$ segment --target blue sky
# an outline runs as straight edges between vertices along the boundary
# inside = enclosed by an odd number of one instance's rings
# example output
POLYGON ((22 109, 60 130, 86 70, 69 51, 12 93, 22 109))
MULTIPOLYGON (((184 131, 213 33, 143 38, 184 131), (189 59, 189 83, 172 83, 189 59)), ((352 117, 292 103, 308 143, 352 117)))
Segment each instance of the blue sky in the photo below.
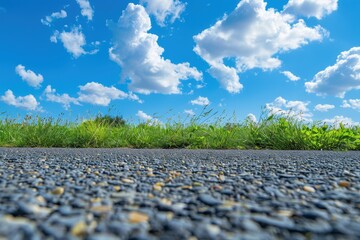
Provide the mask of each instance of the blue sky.
POLYGON ((131 121, 141 121, 157 118, 164 122, 169 117, 184 117, 200 113, 204 106, 231 116, 234 112, 238 119, 244 119, 249 115, 258 119, 263 109, 275 114, 291 113, 307 121, 323 120, 329 122, 340 121, 355 125, 360 123, 360 29, 357 25, 360 21, 360 1, 356 0, 228 0, 224 1, 210 0, 193 1, 177 0, 142 0, 138 1, 112 0, 76 0, 54 1, 44 0, 32 1, 14 0, 10 1, 0 0, 0 112, 7 116, 22 116, 28 113, 55 117, 60 114, 72 118, 93 116, 98 113, 121 115, 131 121))

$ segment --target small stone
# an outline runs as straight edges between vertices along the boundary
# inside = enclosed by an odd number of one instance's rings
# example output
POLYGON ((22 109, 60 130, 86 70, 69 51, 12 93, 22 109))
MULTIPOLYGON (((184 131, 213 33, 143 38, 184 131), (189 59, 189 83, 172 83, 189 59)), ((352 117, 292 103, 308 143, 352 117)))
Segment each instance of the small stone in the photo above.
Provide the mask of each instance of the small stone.
POLYGON ((121 180, 123 183, 131 184, 135 182, 134 181, 130 179, 124 178, 121 180))
POLYGON ((153 190, 157 191, 161 191, 163 186, 166 185, 162 182, 157 182, 157 183, 153 185, 153 190))
POLYGON ((64 192, 65 191, 63 187, 56 187, 52 192, 52 194, 57 195, 62 195, 64 192))
POLYGON ((72 235, 78 237, 84 237, 86 235, 87 231, 87 226, 85 222, 83 221, 78 222, 76 225, 75 225, 72 227, 71 232, 72 235))
POLYGON ((286 217, 292 217, 294 214, 294 212, 290 210, 280 210, 276 213, 278 213, 278 215, 286 217))
POLYGON ((128 221, 131 223, 135 224, 145 222, 147 222, 149 219, 148 215, 144 214, 145 213, 135 212, 131 212, 128 216, 128 221))
POLYGON ((172 203, 170 199, 163 198, 159 201, 162 203, 166 205, 171 205, 172 203))
POLYGON ((113 189, 118 192, 122 189, 121 188, 120 186, 113 186, 113 189))
POLYGON ((206 230, 208 231, 211 236, 215 236, 217 235, 221 232, 220 228, 216 225, 212 224, 207 224, 206 226, 206 230))
POLYGON ((224 188, 220 185, 214 185, 212 188, 217 191, 220 191, 224 188))
POLYGON ((341 187, 349 187, 350 186, 350 182, 346 181, 341 181, 337 184, 341 187))
POLYGON ((295 225, 293 221, 292 220, 287 218, 277 219, 278 218, 269 217, 265 215, 256 215, 258 216, 253 216, 252 219, 261 225, 279 227, 277 228, 289 229, 293 229, 295 225))
POLYGON ((106 182, 100 182, 96 185, 99 186, 103 187, 108 186, 108 183, 106 182))
POLYGON ((222 201, 221 201, 217 199, 216 199, 210 195, 205 194, 201 194, 198 198, 198 200, 207 205, 212 206, 217 206, 222 204, 222 201))
POLYGON ((47 202, 46 201, 44 197, 42 196, 37 196, 36 199, 38 202, 43 204, 47 202))
POLYGON ((98 203, 102 201, 102 199, 100 198, 94 198, 90 199, 90 202, 93 203, 98 203))
POLYGON ((220 181, 223 181, 221 182, 225 181, 226 177, 223 175, 219 175, 218 177, 220 181))
POLYGON ((311 192, 314 193, 316 191, 313 187, 309 186, 305 186, 304 185, 303 190, 307 192, 311 192))
POLYGON ((203 185, 203 184, 199 182, 195 182, 194 181, 193 186, 198 187, 203 185))
POLYGON ((94 206, 90 208, 90 211, 101 214, 102 213, 107 213, 111 211, 112 209, 112 207, 110 206, 94 206))

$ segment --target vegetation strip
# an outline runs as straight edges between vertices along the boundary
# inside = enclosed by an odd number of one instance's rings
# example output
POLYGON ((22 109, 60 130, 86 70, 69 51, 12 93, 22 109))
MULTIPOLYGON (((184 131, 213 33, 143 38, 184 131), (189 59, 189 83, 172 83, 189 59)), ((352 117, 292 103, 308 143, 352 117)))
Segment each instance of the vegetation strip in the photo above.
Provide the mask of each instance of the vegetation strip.
POLYGON ((200 116, 194 117, 187 123, 175 122, 162 123, 159 121, 136 124, 129 124, 121 117, 101 116, 85 121, 77 123, 71 122, 65 122, 60 119, 44 118, 27 116, 21 121, 6 118, 0 120, 0 146, 7 147, 67 147, 86 148, 90 147, 101 148, 117 148, 121 147, 136 148, 179 148, 202 149, 271 149, 294 150, 360 150, 360 126, 345 126, 341 123, 337 126, 327 125, 323 123, 307 123, 293 117, 272 115, 255 122, 248 119, 241 123, 235 122, 223 123, 222 119, 216 121, 211 124, 206 123, 210 114, 206 112, 200 116))

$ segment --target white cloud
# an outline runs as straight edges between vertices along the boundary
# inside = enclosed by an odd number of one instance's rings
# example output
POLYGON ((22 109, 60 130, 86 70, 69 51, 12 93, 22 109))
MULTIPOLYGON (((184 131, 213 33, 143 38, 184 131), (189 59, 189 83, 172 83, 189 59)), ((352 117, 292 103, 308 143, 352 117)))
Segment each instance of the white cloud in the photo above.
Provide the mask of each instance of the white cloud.
POLYGON ((149 121, 153 119, 153 117, 140 110, 139 110, 136 115, 137 116, 142 120, 147 121, 149 121))
POLYGON ((321 19, 325 16, 328 15, 337 10, 338 6, 338 0, 289 0, 289 2, 284 7, 284 12, 287 13, 308 17, 316 17, 317 19, 321 19))
POLYGON ((30 70, 26 70, 24 66, 20 64, 15 68, 16 73, 22 78, 23 82, 24 81, 30 86, 37 88, 41 86, 41 84, 43 81, 43 76, 40 74, 36 74, 32 71, 30 70))
POLYGON ((257 119, 255 115, 251 113, 247 115, 246 120, 251 121, 249 122, 256 123, 257 121, 257 119))
POLYGON ((324 119, 322 122, 325 124, 332 125, 337 128, 339 128, 341 123, 347 127, 360 126, 360 123, 354 121, 350 118, 342 116, 335 116, 334 118, 330 119, 324 119))
POLYGON ((267 103, 265 107, 269 112, 270 115, 282 115, 296 118, 301 120, 310 121, 311 121, 312 114, 309 110, 307 106, 311 103, 310 102, 296 101, 289 101, 281 97, 277 97, 272 103, 267 103))
POLYGON ((56 89, 53 89, 49 84, 44 91, 45 96, 47 101, 54 102, 62 104, 65 109, 67 110, 69 109, 71 104, 80 105, 78 99, 71 97, 67 94, 61 94, 61 95, 56 93, 56 89))
POLYGON ((162 124, 162 122, 156 118, 153 117, 140 110, 139 110, 136 115, 136 116, 140 118, 140 120, 147 122, 147 124, 152 125, 157 125, 162 124))
POLYGON ((47 101, 61 103, 66 110, 69 109, 71 104, 82 105, 79 103, 88 103, 94 105, 104 106, 108 106, 112 100, 128 99, 134 101, 141 103, 143 103, 136 94, 132 93, 133 92, 126 93, 114 87, 107 87, 99 83, 94 82, 90 82, 82 86, 79 86, 80 90, 77 98, 69 96, 67 93, 61 94, 56 93, 56 89, 53 89, 50 85, 45 88, 44 94, 47 101))
POLYGON ((346 108, 351 108, 356 110, 360 110, 360 99, 351 99, 347 100, 344 100, 342 105, 341 106, 341 107, 346 108))
POLYGON ((317 104, 314 109, 317 111, 324 112, 326 112, 330 110, 335 108, 335 106, 330 104, 317 104))
POLYGON ((321 41, 327 33, 324 29, 319 26, 313 28, 307 27, 303 20, 295 21, 294 17, 288 14, 284 14, 273 9, 266 9, 266 3, 262 0, 241 0, 235 10, 228 15, 226 15, 214 25, 194 37, 196 44, 194 51, 206 61, 211 66, 209 71, 212 76, 220 81, 221 86, 231 93, 238 93, 243 87, 239 80, 238 74, 249 69, 258 68, 265 70, 270 70, 281 66, 281 60, 277 58, 277 54, 296 49, 313 41, 321 41), (235 59, 235 66, 227 66, 223 60, 235 59))
POLYGON ((210 105, 210 102, 208 98, 207 97, 203 97, 199 96, 198 98, 191 101, 192 106, 193 105, 197 105, 204 106, 210 105))
POLYGON ((195 112, 191 109, 187 109, 189 110, 184 110, 184 113, 189 116, 194 116, 195 114, 195 112))
POLYGON ((337 58, 336 63, 332 66, 327 67, 326 69, 319 72, 315 75, 312 81, 305 83, 306 91, 311 93, 315 93, 318 95, 333 95, 341 98, 345 97, 346 92, 356 89, 360 89, 360 47, 355 47, 347 51, 342 52, 337 58))
POLYGON ((170 23, 173 23, 176 19, 180 18, 181 13, 185 10, 185 4, 178 0, 141 0, 140 3, 146 6, 146 10, 150 15, 154 15, 158 24, 161 26, 165 26, 168 18, 170 23))
POLYGON ((157 44, 158 36, 147 32, 151 29, 151 21, 143 6, 129 3, 127 7, 123 12, 117 24, 113 24, 111 27, 114 33, 114 44, 109 50, 110 58, 121 66, 122 70, 122 80, 130 79, 129 89, 135 92, 146 94, 154 93, 173 94, 177 94, 181 93, 179 86, 181 80, 185 80, 191 78, 198 80, 202 79, 202 74, 195 68, 190 67, 189 63, 174 64, 168 59, 164 59, 163 55, 164 49, 157 44))
POLYGON ((282 71, 281 73, 285 76, 290 80, 292 81, 296 81, 300 80, 300 77, 297 76, 292 73, 293 72, 287 71, 282 71))
POLYGON ((89 0, 76 0, 79 5, 81 9, 81 12, 82 16, 87 17, 88 20, 91 21, 93 19, 94 11, 91 6, 89 0))
POLYGON ((16 97, 11 90, 7 90, 5 93, 0 99, 7 104, 13 106, 26 109, 27 110, 32 110, 32 111, 36 110, 40 110, 39 104, 36 99, 33 95, 29 95, 16 97))
MULTIPOLYGON (((98 51, 98 49, 95 49, 89 52, 84 49, 84 46, 86 46, 86 38, 84 34, 83 34, 81 30, 81 26, 77 27, 73 27, 70 32, 62 31, 64 32, 55 31, 53 35, 50 37, 50 41, 54 43, 57 43, 59 39, 63 44, 64 48, 71 54, 72 54, 74 58, 78 58, 82 55, 89 54, 96 54, 98 51)), ((93 44, 92 45, 93 47, 97 47, 99 45, 93 44)))
POLYGON ((93 104, 93 105, 108 106, 112 100, 125 99, 135 100, 140 102, 139 98, 134 94, 132 93, 128 94, 114 87, 106 87, 99 83, 93 82, 89 82, 91 83, 88 83, 83 86, 79 86, 81 91, 77 94, 79 94, 78 101, 93 104))
POLYGON ((46 16, 45 19, 41 19, 41 23, 47 26, 51 26, 51 24, 55 19, 59 19, 66 18, 67 16, 67 12, 64 10, 59 11, 61 12, 55 12, 50 15, 51 16, 46 16))
POLYGON ((58 39, 60 34, 59 31, 56 30, 56 32, 55 30, 52 36, 50 36, 50 41, 53 43, 57 43, 58 42, 57 38, 58 39))

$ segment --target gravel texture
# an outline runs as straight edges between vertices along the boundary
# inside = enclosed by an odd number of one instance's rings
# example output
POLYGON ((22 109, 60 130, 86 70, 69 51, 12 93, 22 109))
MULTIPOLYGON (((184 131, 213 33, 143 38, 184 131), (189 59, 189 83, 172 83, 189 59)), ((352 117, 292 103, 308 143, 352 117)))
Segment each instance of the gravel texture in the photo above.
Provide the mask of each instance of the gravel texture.
POLYGON ((0 239, 144 239, 296 239, 360 239, 360 152, 259 151, 170 150, 92 149, 12 149, 0 148, 0 239))

